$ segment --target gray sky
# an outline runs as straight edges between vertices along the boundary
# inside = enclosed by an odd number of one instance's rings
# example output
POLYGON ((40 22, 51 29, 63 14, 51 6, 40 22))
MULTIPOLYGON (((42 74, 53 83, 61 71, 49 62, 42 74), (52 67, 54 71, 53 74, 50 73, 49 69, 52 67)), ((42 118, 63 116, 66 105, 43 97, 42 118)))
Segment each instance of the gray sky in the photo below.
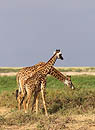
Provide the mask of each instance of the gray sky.
POLYGON ((57 61, 55 65, 56 66, 95 66, 95 62, 94 58, 95 54, 95 0, 0 0, 0 66, 30 66, 35 64, 39 62, 40 61, 48 61, 51 56, 56 49, 61 49, 62 52, 64 57, 64 61, 58 60, 57 61))

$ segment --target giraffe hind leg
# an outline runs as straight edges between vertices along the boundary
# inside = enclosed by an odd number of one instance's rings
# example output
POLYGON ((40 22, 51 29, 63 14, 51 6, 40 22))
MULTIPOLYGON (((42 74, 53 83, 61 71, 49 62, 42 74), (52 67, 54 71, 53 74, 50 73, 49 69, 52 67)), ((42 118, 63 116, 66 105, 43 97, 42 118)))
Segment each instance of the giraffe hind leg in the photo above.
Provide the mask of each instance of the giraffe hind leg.
POLYGON ((21 98, 20 105, 20 107, 23 103, 27 94, 27 92, 25 90, 23 97, 21 98))
POLYGON ((20 111, 21 107, 20 103, 21 101, 21 92, 19 92, 18 88, 16 91, 16 99, 18 103, 18 108, 20 111))
POLYGON ((29 108, 30 101, 31 97, 31 95, 28 95, 25 103, 25 113, 27 113, 27 111, 29 108))
POLYGON ((34 97, 32 105, 32 109, 31 110, 33 111, 35 103, 36 103, 37 93, 35 91, 34 96, 34 97))
POLYGON ((38 102, 39 96, 39 92, 35 92, 33 101, 32 106, 32 111, 33 111, 35 103, 36 103, 36 114, 38 114, 38 102))
POLYGON ((21 108, 21 104, 20 106, 21 98, 21 93, 18 93, 17 97, 18 107, 19 111, 21 108))
POLYGON ((20 105, 22 94, 21 87, 21 83, 19 78, 17 78, 17 84, 19 89, 16 90, 16 99, 18 102, 18 109, 20 110, 21 109, 21 105, 20 105))
POLYGON ((19 80, 19 89, 20 99, 18 103, 19 104, 19 108, 21 108, 22 103, 24 107, 25 107, 24 103, 25 105, 25 101, 24 101, 27 94, 26 89, 25 89, 23 80, 19 80))
POLYGON ((33 93, 31 90, 27 90, 27 95, 26 93, 27 96, 25 100, 24 98, 24 110, 26 114, 28 109, 29 109, 29 106, 31 98, 31 97, 33 93))

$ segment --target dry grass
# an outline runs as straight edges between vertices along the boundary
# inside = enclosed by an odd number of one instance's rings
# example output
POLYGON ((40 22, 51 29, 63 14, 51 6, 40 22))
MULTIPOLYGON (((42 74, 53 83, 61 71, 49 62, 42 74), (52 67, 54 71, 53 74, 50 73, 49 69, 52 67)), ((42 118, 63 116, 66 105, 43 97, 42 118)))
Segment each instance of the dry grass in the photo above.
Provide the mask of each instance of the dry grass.
POLYGON ((95 72, 95 67, 55 67, 62 72, 95 72))
POLYGON ((95 130, 95 76, 90 76, 84 75, 82 76, 72 76, 72 81, 76 88, 74 91, 67 87, 64 87, 63 83, 60 82, 54 78, 53 79, 50 75, 47 80, 46 97, 46 102, 49 116, 47 118, 44 114, 44 111, 41 98, 40 96, 39 105, 39 113, 36 117, 35 111, 33 112, 29 111, 26 115, 23 110, 19 111, 18 112, 17 104, 14 93, 17 88, 15 75, 14 77, 0 77, 0 91, 1 89, 0 98, 0 130, 32 130, 61 130, 95 130))

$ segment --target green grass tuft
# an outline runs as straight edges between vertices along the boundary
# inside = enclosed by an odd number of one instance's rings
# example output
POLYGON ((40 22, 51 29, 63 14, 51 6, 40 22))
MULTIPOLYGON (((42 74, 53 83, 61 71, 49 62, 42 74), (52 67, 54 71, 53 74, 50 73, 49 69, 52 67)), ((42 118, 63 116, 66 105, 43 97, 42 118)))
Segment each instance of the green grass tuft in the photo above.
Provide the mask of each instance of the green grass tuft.
POLYGON ((9 76, 11 77, 7 76, 2 76, 4 77, 0 77, 0 93, 5 92, 3 91, 7 91, 11 92, 15 90, 16 88, 16 77, 14 76, 9 76))

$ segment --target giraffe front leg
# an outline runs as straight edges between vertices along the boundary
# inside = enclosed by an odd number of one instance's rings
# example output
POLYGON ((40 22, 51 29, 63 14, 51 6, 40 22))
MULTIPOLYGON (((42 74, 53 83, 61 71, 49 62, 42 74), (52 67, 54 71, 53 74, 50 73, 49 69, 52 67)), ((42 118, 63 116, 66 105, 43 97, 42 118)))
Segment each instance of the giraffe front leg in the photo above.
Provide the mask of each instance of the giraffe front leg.
POLYGON ((45 88, 44 84, 41 84, 41 91, 43 103, 45 111, 45 115, 48 116, 46 105, 45 100, 45 95, 44 88, 45 88))
POLYGON ((34 97, 32 105, 32 111, 33 111, 35 103, 36 103, 37 93, 36 91, 34 94, 34 97))

